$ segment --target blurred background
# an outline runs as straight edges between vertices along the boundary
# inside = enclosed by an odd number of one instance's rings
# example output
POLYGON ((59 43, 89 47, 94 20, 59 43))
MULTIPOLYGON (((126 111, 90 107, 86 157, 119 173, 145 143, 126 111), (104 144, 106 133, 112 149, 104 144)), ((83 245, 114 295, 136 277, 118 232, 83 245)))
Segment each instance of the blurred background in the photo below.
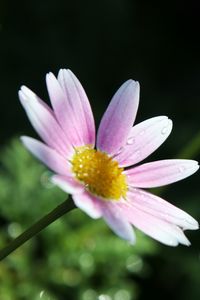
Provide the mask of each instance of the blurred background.
MULTIPOLYGON (((97 127, 103 113, 116 89, 126 80, 130 78, 138 80, 141 85, 141 102, 136 122, 158 115, 166 115, 173 119, 174 129, 168 140, 149 160, 174 157, 200 159, 200 128, 199 124, 200 102, 200 45, 199 41, 200 25, 200 6, 198 1, 183 2, 178 0, 163 2, 157 1, 121 0, 81 1, 55 0, 5 1, 0 0, 0 92, 1 98, 0 123, 1 127, 0 134, 0 244, 1 248, 46 213, 66 199, 66 195, 49 183, 50 173, 23 148, 19 141, 20 134, 36 136, 18 100, 17 92, 21 85, 25 84, 49 103, 45 82, 45 74, 50 71, 56 74, 60 68, 70 68, 81 81, 89 97, 95 116, 97 127)), ((191 247, 168 248, 137 232, 137 246, 131 246, 114 235, 107 227, 102 220, 94 221, 80 211, 76 210, 57 221, 8 257, 0 265, 0 300, 64 300, 68 299, 89 300, 135 300, 158 299, 195 300, 200 299, 200 245, 199 232, 188 232, 187 235, 192 243, 191 247)), ((200 206, 199 174, 156 192, 166 199, 185 210, 199 220, 200 206)))

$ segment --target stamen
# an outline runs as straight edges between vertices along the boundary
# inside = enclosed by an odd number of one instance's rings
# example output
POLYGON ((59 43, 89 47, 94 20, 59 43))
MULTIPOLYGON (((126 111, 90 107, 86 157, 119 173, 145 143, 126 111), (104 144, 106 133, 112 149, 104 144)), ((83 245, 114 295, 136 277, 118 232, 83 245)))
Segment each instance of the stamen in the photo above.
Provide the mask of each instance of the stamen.
POLYGON ((122 173, 124 169, 119 167, 118 162, 114 160, 105 153, 98 150, 93 149, 88 146, 83 146, 75 149, 75 153, 71 160, 72 166, 72 170, 78 180, 84 184, 86 189, 92 193, 106 200, 118 200, 122 197, 126 197, 127 189, 126 176, 122 173))

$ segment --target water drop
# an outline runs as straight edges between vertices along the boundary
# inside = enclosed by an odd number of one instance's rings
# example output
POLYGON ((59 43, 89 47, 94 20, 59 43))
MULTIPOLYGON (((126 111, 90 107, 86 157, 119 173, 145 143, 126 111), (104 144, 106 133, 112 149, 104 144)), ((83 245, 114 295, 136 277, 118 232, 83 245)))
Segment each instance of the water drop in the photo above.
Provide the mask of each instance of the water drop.
POLYGON ((185 167, 184 166, 180 166, 179 168, 179 172, 182 173, 185 171, 185 167))
POLYGON ((144 135, 145 131, 146 130, 142 130, 140 133, 141 136, 144 135))
POLYGON ((134 137, 130 137, 129 139, 128 137, 127 144, 127 145, 131 145, 135 142, 135 138, 134 137))
POLYGON ((170 128, 170 125, 171 123, 169 119, 168 118, 164 125, 162 129, 161 130, 161 134, 165 135, 166 134, 167 134, 170 128))
POLYGON ((168 130, 168 126, 166 126, 162 128, 161 133, 162 134, 164 135, 167 134, 168 130))
POLYGON ((141 155, 141 151, 139 150, 138 149, 135 153, 135 156, 138 157, 141 155))
POLYGON ((118 155, 122 153, 120 152, 122 152, 124 148, 122 147, 120 148, 119 149, 116 153, 115 155, 118 155))

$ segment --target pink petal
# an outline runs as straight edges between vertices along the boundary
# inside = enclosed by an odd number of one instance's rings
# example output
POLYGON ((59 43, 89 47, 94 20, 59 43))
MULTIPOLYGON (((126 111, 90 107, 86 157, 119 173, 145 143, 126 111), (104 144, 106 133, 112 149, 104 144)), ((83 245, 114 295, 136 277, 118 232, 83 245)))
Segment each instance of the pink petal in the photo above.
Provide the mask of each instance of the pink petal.
POLYGON ((64 133, 54 117, 54 115, 50 108, 30 90, 26 86, 22 86, 19 92, 19 97, 22 104, 27 114, 32 125, 40 136, 44 141, 46 143, 51 147, 55 149, 62 154, 66 156, 70 154, 73 150, 72 146, 69 143, 64 133))
POLYGON ((136 243, 135 242, 135 235, 132 227, 130 224, 127 220, 126 215, 122 214, 120 210, 117 206, 115 206, 114 202, 104 202, 102 205, 102 209, 103 217, 105 221, 112 230, 120 237, 126 240, 127 240, 132 244, 136 243))
POLYGON ((136 227, 141 230, 148 235, 164 244, 171 246, 176 246, 180 243, 188 246, 191 244, 185 236, 182 230, 177 226, 173 224, 167 222, 141 210, 137 208, 127 201, 121 208, 122 211, 128 220, 130 222, 136 227))
POLYGON ((55 175, 51 177, 51 181, 65 192, 68 193, 72 194, 75 193, 82 193, 84 187, 77 181, 72 177, 59 175, 55 175))
POLYGON ((198 163, 192 160, 176 159, 172 159, 170 160, 162 160, 144 164, 140 166, 127 170, 124 172, 127 176, 128 184, 135 187, 148 188, 157 187, 169 184, 183 179, 191 175, 196 172, 199 168, 198 163))
POLYGON ((61 87, 58 81, 52 73, 50 73, 46 75, 46 80, 49 96, 58 122, 62 128, 71 144, 74 146, 79 146, 84 145, 83 136, 81 135, 80 126, 80 121, 75 120, 75 115, 72 109, 68 100, 68 96, 61 87))
POLYGON ((97 147, 102 151, 106 152, 110 154, 114 154, 119 148, 125 144, 127 137, 134 122, 138 107, 139 101, 139 83, 132 80, 127 80, 118 90, 113 97, 111 102, 108 107, 101 121, 98 132, 97 139, 97 147))
POLYGON ((175 225, 179 226, 185 230, 187 229, 194 230, 198 229, 198 223, 195 219, 185 212, 159 197, 145 191, 134 188, 135 189, 131 189, 127 196, 127 202, 131 207, 136 208, 143 212, 153 216, 158 219, 162 219, 162 220, 175 225))
POLYGON ((137 163, 141 161, 147 157, 159 147, 166 139, 169 135, 172 129, 172 121, 167 118, 168 117, 162 116, 158 116, 160 117, 155 117, 147 120, 134 126, 131 130, 129 134, 128 138, 126 142, 126 145, 119 150, 115 157, 115 159, 119 162, 120 166, 129 166, 137 163))
POLYGON ((72 195, 75 205, 78 207, 91 217, 95 219, 100 218, 102 215, 100 200, 98 198, 86 191, 83 192, 78 194, 77 193, 72 195))
MULTIPOLYGON (((65 98, 58 99, 56 94, 52 91, 49 90, 51 97, 52 103, 55 108, 57 112, 58 117, 61 121, 64 129, 67 130, 70 125, 74 127, 74 134, 76 133, 83 145, 95 145, 95 125, 92 111, 86 94, 80 82, 70 70, 60 69, 58 76, 58 80, 62 89, 64 93, 65 98), (64 118, 69 118, 69 120, 64 121, 64 118), (63 109, 63 112, 60 111, 63 109)), ((52 75, 50 75, 50 80, 52 83, 52 75)), ((50 88, 50 84, 48 84, 48 88, 50 88)), ((55 86, 55 79, 54 84, 55 86)))
POLYGON ((70 175, 71 171, 70 170, 71 166, 69 162, 55 150, 51 148, 39 141, 35 139, 29 137, 23 136, 21 139, 25 147, 35 156, 41 161, 48 167, 55 172, 59 174, 68 175, 70 175))

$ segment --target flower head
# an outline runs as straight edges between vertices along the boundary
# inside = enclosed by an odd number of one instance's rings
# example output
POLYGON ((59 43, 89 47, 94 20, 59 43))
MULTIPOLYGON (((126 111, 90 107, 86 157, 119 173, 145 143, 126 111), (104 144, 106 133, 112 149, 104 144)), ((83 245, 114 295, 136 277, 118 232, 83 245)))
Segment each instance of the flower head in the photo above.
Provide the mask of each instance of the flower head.
POLYGON ((153 238, 167 245, 175 246, 180 243, 186 245, 191 244, 182 231, 186 229, 198 229, 198 223, 188 214, 157 196, 142 189, 163 186, 175 182, 189 176, 198 170, 198 162, 191 160, 184 160, 176 159, 156 161, 140 165, 136 165, 151 154, 166 140, 172 129, 172 122, 165 116, 161 116, 152 118, 133 126, 139 103, 139 83, 132 80, 126 81, 119 89, 113 97, 100 123, 96 139, 95 135, 95 125, 90 105, 84 90, 77 78, 70 70, 60 70, 57 78, 51 73, 47 74, 46 81, 52 108, 48 106, 34 93, 26 87, 22 86, 18 96, 32 124, 44 143, 29 137, 22 137, 23 144, 40 160, 56 173, 51 180, 64 191, 71 194, 76 206, 80 208, 93 218, 98 218, 102 217, 114 232, 131 243, 136 241, 132 224, 153 238))

